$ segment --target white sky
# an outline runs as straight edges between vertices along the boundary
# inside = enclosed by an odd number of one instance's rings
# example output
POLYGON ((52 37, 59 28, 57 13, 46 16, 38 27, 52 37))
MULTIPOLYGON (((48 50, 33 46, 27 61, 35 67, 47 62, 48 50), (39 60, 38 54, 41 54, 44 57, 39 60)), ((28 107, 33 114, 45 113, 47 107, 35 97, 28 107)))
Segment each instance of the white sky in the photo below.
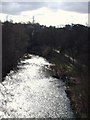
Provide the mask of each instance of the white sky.
POLYGON ((34 10, 21 11, 20 14, 18 14, 10 15, 9 13, 8 17, 6 13, 0 13, 0 19, 3 21, 7 20, 6 19, 10 20, 11 19, 15 22, 28 22, 28 21, 32 22, 32 18, 33 16, 35 17, 35 21, 36 23, 40 23, 41 25, 45 25, 50 26, 50 25, 54 26, 58 26, 63 25, 75 23, 73 24, 81 24, 86 25, 87 22, 88 24, 88 13, 83 13, 75 11, 69 11, 61 9, 53 10, 48 7, 40 7, 42 8, 32 9, 34 10))

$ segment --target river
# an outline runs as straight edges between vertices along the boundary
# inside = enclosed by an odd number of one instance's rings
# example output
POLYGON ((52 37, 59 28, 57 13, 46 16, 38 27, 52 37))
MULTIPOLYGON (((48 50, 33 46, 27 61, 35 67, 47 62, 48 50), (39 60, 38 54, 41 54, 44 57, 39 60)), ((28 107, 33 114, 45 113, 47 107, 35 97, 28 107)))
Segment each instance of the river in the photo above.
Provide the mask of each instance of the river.
POLYGON ((48 61, 41 57, 33 55, 29 55, 31 58, 21 60, 17 67, 19 68, 18 71, 11 71, 6 77, 4 81, 5 82, 0 83, 0 118, 73 118, 74 116, 70 105, 70 101, 68 98, 66 93, 65 92, 65 85, 63 81, 58 79, 54 78, 48 73, 50 64, 48 61))

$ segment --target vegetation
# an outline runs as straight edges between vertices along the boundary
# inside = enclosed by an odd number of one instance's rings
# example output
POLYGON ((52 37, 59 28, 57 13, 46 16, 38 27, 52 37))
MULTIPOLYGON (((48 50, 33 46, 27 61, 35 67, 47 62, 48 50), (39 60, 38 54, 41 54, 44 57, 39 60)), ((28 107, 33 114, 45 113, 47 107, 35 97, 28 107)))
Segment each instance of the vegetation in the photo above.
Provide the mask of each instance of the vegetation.
POLYGON ((81 118, 87 118, 88 114, 88 99, 87 95, 88 91, 88 87, 87 82, 88 84, 88 31, 90 31, 90 27, 85 26, 78 24, 66 25, 65 27, 61 28, 56 28, 51 26, 49 27, 44 26, 37 23, 36 24, 26 23, 28 24, 14 23, 10 22, 6 21, 7 22, 2 23, 2 32, 3 42, 2 40, 3 46, 2 44, 3 52, 3 62, 2 66, 3 76, 4 78, 8 72, 16 66, 20 58, 26 53, 31 53, 40 55, 46 58, 57 66, 51 68, 54 70, 53 76, 58 78, 62 78, 66 83, 67 88, 66 91, 70 98, 72 102, 72 107, 80 119, 81 118))
POLYGON ((26 54, 28 40, 29 38, 26 32, 26 27, 25 29, 24 25, 20 24, 21 23, 17 24, 9 23, 8 21, 4 23, 2 27, 2 40, 3 38, 2 43, 2 62, 3 60, 2 65, 2 73, 3 77, 13 68, 17 65, 19 58, 21 58, 22 57, 25 52, 26 54))

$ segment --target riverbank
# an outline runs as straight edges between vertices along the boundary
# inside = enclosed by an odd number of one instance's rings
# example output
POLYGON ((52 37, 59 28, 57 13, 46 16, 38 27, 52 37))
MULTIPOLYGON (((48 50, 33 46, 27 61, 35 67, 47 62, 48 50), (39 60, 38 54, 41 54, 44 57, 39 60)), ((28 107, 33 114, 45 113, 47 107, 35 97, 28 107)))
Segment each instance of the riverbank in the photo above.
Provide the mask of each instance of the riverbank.
POLYGON ((69 98, 70 99, 72 108, 77 117, 77 118, 81 119, 84 118, 88 118, 88 87, 87 82, 88 82, 86 77, 82 75, 83 76, 76 76, 68 77, 68 75, 62 73, 62 74, 63 75, 59 76, 61 73, 59 68, 58 70, 56 66, 53 66, 55 67, 51 70, 54 71, 52 76, 57 78, 60 79, 60 78, 65 82, 66 86, 66 91, 67 95, 69 98))
POLYGON ((48 57, 47 59, 54 64, 55 64, 55 66, 51 66, 52 72, 52 76, 57 78, 60 79, 61 79, 65 82, 66 86, 66 91, 67 95, 71 101, 71 105, 73 110, 76 115, 77 118, 81 119, 85 118, 84 119, 89 117, 88 114, 88 74, 86 70, 83 70, 83 68, 80 69, 69 61, 62 55, 54 53, 54 54, 48 57))

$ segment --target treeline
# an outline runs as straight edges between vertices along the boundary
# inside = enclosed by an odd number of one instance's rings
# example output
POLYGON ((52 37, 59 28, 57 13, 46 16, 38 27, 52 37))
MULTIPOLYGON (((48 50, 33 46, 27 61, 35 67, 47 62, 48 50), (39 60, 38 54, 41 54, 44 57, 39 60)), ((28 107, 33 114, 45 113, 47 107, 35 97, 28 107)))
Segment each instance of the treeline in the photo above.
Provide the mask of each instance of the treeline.
POLYGON ((32 37, 32 41, 29 43, 33 43, 31 44, 33 45, 28 47, 34 50, 32 51, 34 51, 41 52, 39 51, 45 52, 46 50, 46 48, 56 49, 60 51, 63 54, 67 54, 72 57, 72 58, 77 60, 78 62, 82 64, 87 65, 88 55, 88 27, 82 26, 84 25, 80 25, 76 24, 78 25, 66 25, 65 27, 61 28, 50 27, 46 27, 38 28, 39 27, 38 25, 36 29, 35 29, 33 33, 34 35, 32 37), (44 47, 44 51, 43 49, 44 47))
POLYGON ((24 55, 25 52, 26 54, 27 45, 29 38, 26 32, 26 29, 24 25, 19 23, 20 24, 14 24, 7 21, 8 22, 3 23, 2 26, 2 75, 3 77, 7 75, 6 74, 10 72, 10 70, 14 68, 14 66, 15 68, 17 64, 19 59, 24 55))
POLYGON ((19 23, 14 23, 6 21, 7 22, 2 23, 2 59, 3 63, 2 64, 2 71, 3 77, 13 68, 17 65, 19 59, 26 53, 32 53, 41 55, 47 57, 49 57, 52 52, 53 49, 55 49, 59 50, 61 54, 67 54, 73 58, 74 59, 78 61, 78 63, 82 64, 83 65, 88 66, 88 30, 90 30, 90 28, 89 27, 78 24, 66 25, 65 27, 61 28, 56 28, 51 26, 49 27, 44 26, 37 23, 35 24, 27 23, 29 24, 19 23))

